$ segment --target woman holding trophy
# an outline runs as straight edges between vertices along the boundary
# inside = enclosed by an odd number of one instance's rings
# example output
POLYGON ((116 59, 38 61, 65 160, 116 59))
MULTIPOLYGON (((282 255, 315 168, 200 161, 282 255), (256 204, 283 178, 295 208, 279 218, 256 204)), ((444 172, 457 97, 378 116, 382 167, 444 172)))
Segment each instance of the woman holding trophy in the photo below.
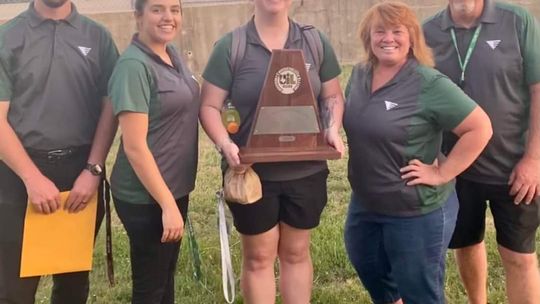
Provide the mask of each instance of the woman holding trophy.
POLYGON ((242 259, 241 287, 245 303, 274 303, 276 296, 276 281, 274 275, 274 263, 278 258, 280 275, 279 288, 283 303, 309 303, 312 289, 313 271, 310 253, 310 230, 318 225, 327 200, 326 185, 328 171, 326 161, 299 161, 247 164, 240 163, 239 147, 245 146, 251 129, 273 49, 301 49, 304 55, 307 74, 315 96, 318 100, 327 143, 342 154, 344 149, 339 133, 343 110, 343 98, 337 77, 340 73, 340 67, 333 50, 326 38, 311 26, 303 26, 290 19, 288 15, 293 0, 254 0, 254 16, 243 28, 237 29, 245 43, 238 45, 232 33, 228 33, 217 42, 203 75, 204 81, 202 88, 200 119, 206 132, 216 145, 230 169, 239 172, 245 171, 250 166, 259 176, 262 186, 262 199, 247 205, 227 202, 233 215, 235 228, 241 233, 242 259), (241 123, 233 128, 226 128, 221 121, 221 110, 225 104, 227 111, 237 111, 241 123), (320 57, 311 49, 307 36, 314 33, 320 51, 320 57), (244 56, 237 56, 239 47, 244 56))

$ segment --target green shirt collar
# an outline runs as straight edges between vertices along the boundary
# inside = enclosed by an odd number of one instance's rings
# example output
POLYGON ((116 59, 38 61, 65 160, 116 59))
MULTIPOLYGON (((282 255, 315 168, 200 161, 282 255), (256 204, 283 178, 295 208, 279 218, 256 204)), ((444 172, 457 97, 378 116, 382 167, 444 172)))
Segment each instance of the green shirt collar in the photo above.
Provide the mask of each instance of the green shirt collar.
MULTIPOLYGON (((416 70, 419 64, 417 60, 413 57, 409 57, 406 62, 401 68, 397 74, 388 82, 382 87, 379 90, 392 86, 411 76, 416 70)), ((371 88, 373 76, 373 68, 374 68, 372 64, 366 64, 365 68, 367 74, 366 81, 364 89, 371 94, 371 88)))
MULTIPOLYGON (((496 5, 494 0, 484 0, 484 7, 483 12, 480 18, 480 23, 498 23, 496 12, 496 5)), ((448 6, 443 13, 441 25, 441 29, 444 31, 456 26, 451 17, 450 10, 448 6)))
MULTIPOLYGON (((154 60, 154 61, 166 66, 170 66, 168 64, 163 61, 159 55, 158 55, 143 43, 139 38, 138 33, 135 33, 132 38, 132 44, 136 46, 138 48, 148 56, 154 60)), ((176 69, 178 70, 180 66, 179 58, 175 50, 171 45, 167 45, 166 48, 167 53, 168 53, 175 68, 176 69)))
MULTIPOLYGON (((29 17, 29 21, 30 25, 34 28, 40 25, 44 22, 51 19, 44 18, 38 14, 34 7, 34 2, 31 2, 27 11, 27 16, 29 17)), ((80 28, 81 24, 81 19, 79 14, 74 3, 71 3, 71 12, 66 18, 60 21, 65 22, 76 28, 80 28)))
MULTIPOLYGON (((285 44, 285 48, 289 48, 289 47, 294 45, 302 39, 302 34, 300 26, 294 22, 289 18, 289 32, 287 40, 285 44)), ((248 22, 247 27, 247 42, 251 44, 259 45, 265 47, 266 47, 260 38, 256 29, 254 21, 254 17, 248 22)))

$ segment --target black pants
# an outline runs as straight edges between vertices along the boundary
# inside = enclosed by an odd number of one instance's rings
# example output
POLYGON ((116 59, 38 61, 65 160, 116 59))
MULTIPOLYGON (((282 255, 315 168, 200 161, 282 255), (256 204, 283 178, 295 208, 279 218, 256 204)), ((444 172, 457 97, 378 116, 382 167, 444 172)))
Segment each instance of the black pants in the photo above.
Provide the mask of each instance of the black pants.
MULTIPOLYGON (((167 243, 160 243, 163 232, 161 207, 155 201, 148 204, 133 204, 115 199, 114 200, 117 213, 127 232, 130 242, 130 254, 133 286, 132 291, 132 304, 174 304, 174 279, 181 242, 167 243)), ((184 220, 186 219, 189 197, 185 196, 177 200, 178 207, 184 220)))
MULTIPOLYGON (((19 278, 20 270, 23 227, 28 198, 25 186, 21 180, 4 162, 0 161, 0 304, 34 304, 35 296, 40 277, 24 278, 19 278)), ((62 191, 70 190, 74 182, 85 166, 89 152, 75 154, 66 159, 50 161, 46 159, 34 158, 34 162, 41 172, 46 176, 62 191)), ((89 289, 88 271, 53 275, 53 286, 51 298, 51 304, 84 304, 87 300, 89 289)), ((96 234, 99 228, 103 216, 103 205, 98 195, 98 215, 96 221, 96 234)))

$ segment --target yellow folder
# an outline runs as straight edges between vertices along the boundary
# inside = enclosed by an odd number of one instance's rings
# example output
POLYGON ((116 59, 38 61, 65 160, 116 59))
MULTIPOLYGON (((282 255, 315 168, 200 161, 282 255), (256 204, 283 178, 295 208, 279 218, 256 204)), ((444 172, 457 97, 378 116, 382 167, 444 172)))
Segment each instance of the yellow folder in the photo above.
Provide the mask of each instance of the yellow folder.
POLYGON ((21 262, 20 277, 26 277, 91 270, 97 205, 97 193, 89 202, 85 209, 77 213, 69 213, 63 209, 70 191, 61 193, 61 202, 62 208, 53 213, 48 215, 37 213, 29 203, 25 218, 21 262))

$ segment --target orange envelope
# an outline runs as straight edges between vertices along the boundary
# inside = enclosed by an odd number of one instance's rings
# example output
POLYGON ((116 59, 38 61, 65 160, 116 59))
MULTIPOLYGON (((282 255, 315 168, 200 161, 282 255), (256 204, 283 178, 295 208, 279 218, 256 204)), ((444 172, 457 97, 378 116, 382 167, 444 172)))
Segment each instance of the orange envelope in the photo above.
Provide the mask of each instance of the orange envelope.
POLYGON ((89 202, 85 209, 77 213, 69 213, 62 209, 70 191, 61 193, 61 200, 62 208, 54 213, 49 215, 39 214, 29 205, 27 209, 24 226, 24 230, 21 261, 20 277, 38 276, 52 274, 91 270, 97 204, 97 193, 89 202))

